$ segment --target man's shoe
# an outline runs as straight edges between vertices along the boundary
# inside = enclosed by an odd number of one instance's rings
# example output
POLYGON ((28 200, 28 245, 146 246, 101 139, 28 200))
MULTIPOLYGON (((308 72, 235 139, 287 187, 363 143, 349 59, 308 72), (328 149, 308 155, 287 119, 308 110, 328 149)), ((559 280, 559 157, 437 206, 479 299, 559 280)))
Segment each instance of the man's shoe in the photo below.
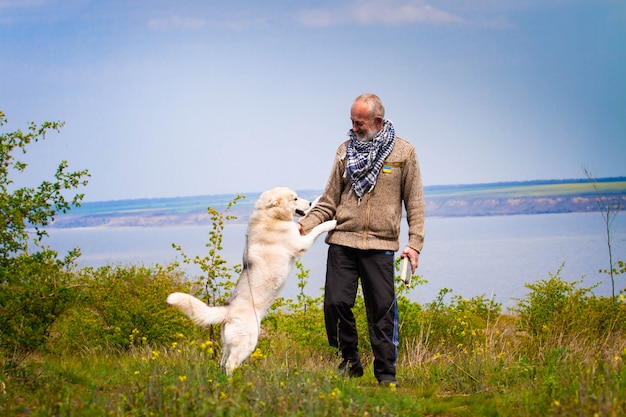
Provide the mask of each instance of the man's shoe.
POLYGON ((359 357, 358 356, 354 358, 344 358, 338 368, 339 373, 344 376, 349 377, 359 377, 363 376, 364 371, 359 357))
POLYGON ((379 381, 379 384, 386 387, 396 387, 396 388, 400 386, 398 382, 395 378, 391 377, 385 377, 379 381))

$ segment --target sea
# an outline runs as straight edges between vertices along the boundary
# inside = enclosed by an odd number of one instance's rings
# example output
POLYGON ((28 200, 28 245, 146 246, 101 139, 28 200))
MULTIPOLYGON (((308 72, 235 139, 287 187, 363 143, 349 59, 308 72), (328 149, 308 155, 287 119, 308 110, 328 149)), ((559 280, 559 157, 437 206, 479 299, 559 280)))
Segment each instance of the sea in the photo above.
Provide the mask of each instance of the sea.
MULTIPOLYGON (((582 281, 579 286, 586 288, 594 286, 593 293, 598 296, 609 296, 613 293, 609 274, 598 272, 609 268, 609 254, 606 222, 600 212, 588 213, 544 214, 470 217, 427 217, 425 243, 416 273, 424 282, 405 293, 410 299, 419 303, 428 303, 436 300, 442 288, 452 291, 444 300, 449 302, 452 295, 467 298, 484 296, 507 308, 515 307, 529 292, 526 284, 548 279, 557 273, 566 281, 582 281)), ((184 253, 191 257, 206 255, 210 226, 169 226, 165 227, 127 227, 119 228, 103 227, 51 228, 46 243, 62 255, 72 248, 79 247, 82 254, 78 261, 78 266, 133 265, 165 265, 182 261, 181 253, 173 248, 172 244, 180 245, 184 253)), ((303 292, 311 296, 321 295, 324 284, 327 248, 322 235, 309 251, 302 256, 303 267, 309 271, 309 280, 303 292)), ((231 265, 240 264, 245 241, 246 225, 227 224, 224 231, 222 257, 231 265)), ((626 213, 618 213, 610 225, 613 261, 626 260, 626 213)), ((286 298, 295 298, 299 292, 296 275, 293 271, 281 295, 286 298)), ((615 294, 626 289, 626 274, 616 275, 615 294)), ((190 278, 200 276, 201 271, 195 266, 182 264, 183 269, 190 278)), ((406 225, 402 230, 401 245, 406 245, 406 225)))

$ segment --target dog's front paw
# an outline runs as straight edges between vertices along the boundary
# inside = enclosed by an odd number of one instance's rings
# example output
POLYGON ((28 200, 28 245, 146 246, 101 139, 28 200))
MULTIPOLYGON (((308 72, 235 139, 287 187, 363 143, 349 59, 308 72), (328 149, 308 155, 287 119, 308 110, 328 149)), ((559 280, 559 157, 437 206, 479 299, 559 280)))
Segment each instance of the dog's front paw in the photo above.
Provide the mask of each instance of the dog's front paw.
POLYGON ((327 221, 322 224, 324 231, 330 231, 336 228, 337 222, 336 220, 329 220, 331 221, 327 221))

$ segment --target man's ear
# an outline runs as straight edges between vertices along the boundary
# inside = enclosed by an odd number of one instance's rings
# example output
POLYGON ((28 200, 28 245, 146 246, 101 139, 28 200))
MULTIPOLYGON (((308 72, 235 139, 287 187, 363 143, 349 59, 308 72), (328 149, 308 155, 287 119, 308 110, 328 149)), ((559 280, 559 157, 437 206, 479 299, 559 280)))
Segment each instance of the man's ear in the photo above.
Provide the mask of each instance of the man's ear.
POLYGON ((374 121, 374 125, 376 130, 379 131, 382 129, 383 123, 383 118, 380 116, 376 116, 374 121))

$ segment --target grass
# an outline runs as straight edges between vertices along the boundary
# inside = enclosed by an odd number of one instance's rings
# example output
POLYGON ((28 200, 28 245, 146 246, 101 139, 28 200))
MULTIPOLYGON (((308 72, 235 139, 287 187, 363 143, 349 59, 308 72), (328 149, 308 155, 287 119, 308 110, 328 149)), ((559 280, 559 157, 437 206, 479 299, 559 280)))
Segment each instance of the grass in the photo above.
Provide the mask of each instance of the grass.
MULTIPOLYGON (((415 416, 516 416, 559 415, 620 416, 626 412, 626 337, 623 331, 609 333, 602 341, 553 332, 535 336, 519 331, 519 316, 502 314, 482 327, 466 324, 463 341, 451 343, 452 333, 439 340, 441 329, 432 333, 429 341, 425 337, 403 341, 397 370, 400 387, 384 388, 376 383, 369 364, 362 379, 344 379, 336 373, 337 357, 330 349, 294 342, 284 330, 298 324, 302 318, 295 314, 280 314, 271 326, 263 325, 266 333, 257 350, 230 378, 219 370, 219 344, 177 335, 176 340, 167 346, 141 345, 125 349, 90 349, 62 354, 45 353, 32 356, 15 372, 0 376, 0 411, 1 415, 56 416, 415 416)), ((455 307, 453 321, 471 320, 462 300, 455 307)), ((371 364, 371 357, 364 351, 364 363, 371 364)))
POLYGON ((311 357, 287 359, 252 358, 229 379, 218 370, 214 362, 192 348, 175 349, 136 351, 122 355, 113 355, 91 352, 80 357, 59 359, 47 357, 34 358, 29 365, 30 370, 37 373, 38 384, 29 387, 32 393, 21 392, 18 396, 10 395, 11 385, 7 385, 3 398, 10 397, 18 403, 8 404, 4 400, 2 410, 8 415, 166 415, 170 416, 211 415, 239 416, 256 415, 279 416, 285 415, 322 416, 432 415, 444 412, 448 415, 482 415, 485 410, 497 411, 497 402, 492 395, 478 393, 475 397, 450 395, 436 396, 422 390, 421 385, 396 388, 384 388, 377 386, 370 372, 361 379, 344 379, 338 376, 331 361, 311 357))

